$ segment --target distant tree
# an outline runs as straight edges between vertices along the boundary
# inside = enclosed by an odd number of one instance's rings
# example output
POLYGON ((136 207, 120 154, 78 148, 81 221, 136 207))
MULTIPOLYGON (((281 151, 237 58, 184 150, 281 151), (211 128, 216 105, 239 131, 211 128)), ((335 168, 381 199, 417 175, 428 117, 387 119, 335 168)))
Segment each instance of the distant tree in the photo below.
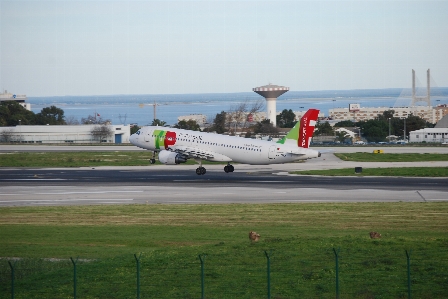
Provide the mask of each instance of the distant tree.
POLYGON ((282 128, 292 128, 295 124, 296 123, 295 118, 296 116, 294 112, 290 109, 289 110, 285 109, 280 113, 280 114, 276 116, 277 126, 281 127, 282 128))
POLYGON ((98 139, 98 142, 102 142, 114 133, 110 125, 102 124, 100 125, 94 126, 90 132, 94 139, 98 139))
POLYGON ((81 121, 81 123, 86 125, 95 124, 99 124, 101 125, 106 124, 110 124, 112 120, 108 119, 105 120, 98 114, 95 115, 90 115, 86 118, 82 118, 81 121))
POLYGON ((254 115, 258 113, 263 109, 264 105, 263 100, 258 100, 256 101, 251 103, 251 105, 247 104, 248 109, 245 113, 244 122, 242 126, 242 128, 246 128, 246 127, 248 123, 248 116, 251 115, 253 116, 254 115))
POLYGON ((133 126, 131 126, 130 131, 130 133, 131 135, 137 132, 140 128, 139 126, 135 125, 133 126))
POLYGON ((240 103, 235 106, 231 107, 230 111, 227 114, 227 126, 229 131, 232 128, 246 128, 248 123, 248 116, 249 114, 253 115, 259 112, 263 108, 263 104, 262 99, 252 103, 249 103, 247 100, 241 103, 240 103))
POLYGON ((65 121, 66 125, 78 125, 81 123, 73 116, 69 116, 65 118, 65 121))
POLYGON ((58 108, 55 106, 51 106, 42 109, 41 112, 35 115, 36 124, 39 125, 64 125, 66 124, 64 120, 64 112, 62 109, 58 108))
POLYGON ((187 121, 183 120, 178 122, 179 123, 175 125, 176 128, 190 130, 196 131, 200 131, 200 127, 195 120, 191 120, 191 119, 187 121))
POLYGON ((383 118, 388 120, 390 117, 392 120, 393 116, 394 118, 395 110, 387 110, 383 112, 382 116, 383 118))
POLYGON ((5 142, 7 143, 13 141, 14 137, 14 134, 13 129, 6 129, 0 132, 0 142, 5 142))
POLYGON ((210 131, 216 131, 216 133, 221 134, 227 131, 226 128, 227 114, 225 111, 221 111, 221 113, 216 114, 216 117, 214 118, 212 128, 211 126, 210 131))
POLYGON ((352 137, 344 131, 338 131, 334 133, 336 134, 336 140, 342 143, 346 141, 348 139, 352 137))
POLYGON ((269 119, 265 119, 264 121, 258 122, 252 127, 254 134, 272 134, 274 135, 279 133, 279 132, 278 128, 273 126, 269 119))
POLYGON ((318 136, 321 135, 333 135, 334 133, 333 129, 330 124, 326 121, 324 122, 318 122, 315 127, 315 130, 314 135, 318 136))
POLYGON ((383 118, 379 120, 377 120, 373 119, 365 121, 358 122, 357 124, 361 129, 361 133, 367 141, 372 142, 378 142, 385 141, 389 131, 388 120, 387 120, 383 118))
MULTIPOLYGON (((409 114, 406 120, 406 135, 408 136, 410 131, 413 131, 421 129, 430 127, 434 127, 434 124, 429 123, 420 117, 411 114, 410 116, 409 114)), ((403 135, 403 129, 401 129, 401 135, 403 135)), ((404 120, 403 122, 403 128, 404 126, 404 120)))
POLYGON ((0 126, 15 126, 20 124, 23 125, 35 125, 35 115, 33 112, 26 109, 15 101, 0 101, 0 126))
POLYGON ((355 127, 355 123, 353 121, 349 120, 343 120, 345 121, 341 121, 335 124, 334 127, 355 127))
POLYGON ((151 126, 165 126, 166 124, 166 122, 158 119, 154 119, 151 124, 151 126))

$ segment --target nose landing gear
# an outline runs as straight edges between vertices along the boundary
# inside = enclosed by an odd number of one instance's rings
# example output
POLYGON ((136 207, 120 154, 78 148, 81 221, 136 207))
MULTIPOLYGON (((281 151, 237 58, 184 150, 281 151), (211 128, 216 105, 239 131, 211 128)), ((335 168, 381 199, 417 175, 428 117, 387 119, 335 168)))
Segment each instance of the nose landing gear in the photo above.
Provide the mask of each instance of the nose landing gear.
POLYGON ((154 151, 152 154, 152 158, 149 160, 150 164, 155 164, 156 163, 155 156, 156 152, 154 151))

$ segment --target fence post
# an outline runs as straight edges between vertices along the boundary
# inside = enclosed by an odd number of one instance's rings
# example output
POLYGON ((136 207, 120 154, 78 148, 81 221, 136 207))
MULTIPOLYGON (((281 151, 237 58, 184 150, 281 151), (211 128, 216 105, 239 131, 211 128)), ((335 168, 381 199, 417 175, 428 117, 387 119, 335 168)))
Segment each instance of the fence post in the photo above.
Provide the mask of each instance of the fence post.
POLYGON ((11 263, 11 261, 8 261, 9 265, 11 269, 11 298, 14 299, 15 294, 14 289, 15 272, 15 268, 14 268, 17 262, 16 260, 14 263, 11 263))
POLYGON ((76 263, 78 262, 78 258, 80 257, 75 258, 77 259, 75 260, 74 261, 72 257, 70 257, 70 261, 71 259, 73 266, 74 264, 74 294, 73 292, 74 299, 78 298, 77 297, 77 280, 76 267, 76 263))
POLYGON ((406 249, 407 263, 407 272, 408 290, 408 299, 411 299, 411 283, 410 266, 410 257, 412 250, 409 251, 409 253, 406 249))
POLYGON ((204 271, 204 264, 206 256, 206 254, 201 254, 197 256, 199 257, 201 264, 201 298, 204 299, 205 297, 205 288, 204 271))
POLYGON ((264 252, 267 259, 267 283, 268 299, 272 298, 271 297, 271 291, 270 274, 270 256, 272 252, 272 250, 269 251, 269 252, 265 250, 264 252))
POLYGON ((335 255, 335 263, 336 281, 336 298, 339 299, 339 265, 338 261, 340 248, 337 249, 333 248, 333 251, 335 255))
POLYGON ((137 299, 140 299, 140 264, 141 252, 138 257, 134 254, 135 259, 137 263, 137 299))

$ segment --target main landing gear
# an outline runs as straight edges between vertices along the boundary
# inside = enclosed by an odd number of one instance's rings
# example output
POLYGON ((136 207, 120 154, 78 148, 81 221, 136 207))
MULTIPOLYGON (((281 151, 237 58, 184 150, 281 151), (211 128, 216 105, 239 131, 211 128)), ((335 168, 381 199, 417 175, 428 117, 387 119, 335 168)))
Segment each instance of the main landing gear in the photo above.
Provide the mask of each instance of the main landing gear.
POLYGON ((204 175, 206 173, 206 169, 202 166, 202 160, 200 160, 200 165, 196 170, 196 174, 199 175, 204 175))
POLYGON ((232 172, 234 172, 234 166, 229 163, 227 163, 229 164, 224 167, 224 171, 227 173, 232 172))
POLYGON ((202 167, 198 167, 196 170, 196 174, 199 175, 204 175, 206 173, 206 169, 205 168, 201 166, 202 167))
MULTIPOLYGON (((206 169, 202 166, 202 161, 200 161, 200 165, 196 170, 196 174, 199 175, 204 175, 206 173, 206 169)), ((229 163, 224 168, 225 173, 234 172, 234 166, 229 163)))

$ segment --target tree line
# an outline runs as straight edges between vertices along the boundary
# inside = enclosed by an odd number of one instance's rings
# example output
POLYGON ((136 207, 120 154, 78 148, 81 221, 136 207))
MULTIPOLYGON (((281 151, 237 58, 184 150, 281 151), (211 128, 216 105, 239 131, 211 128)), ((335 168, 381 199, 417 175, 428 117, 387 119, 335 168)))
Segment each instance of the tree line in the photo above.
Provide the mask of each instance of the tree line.
POLYGON ((340 121, 332 127, 327 121, 320 121, 316 126, 315 136, 331 135, 336 136, 337 140, 342 142, 349 137, 343 132, 335 132, 336 129, 342 127, 354 127, 359 128, 361 136, 360 137, 370 142, 379 142, 386 141, 389 135, 403 138, 407 141, 409 134, 409 132, 425 128, 431 128, 435 126, 418 116, 410 114, 405 119, 394 117, 395 111, 393 110, 388 110, 379 115, 374 119, 360 121, 356 122, 349 120, 340 121), (406 137, 404 135, 406 131, 406 137))
POLYGON ((63 110, 53 105, 52 106, 43 108, 38 114, 28 110, 15 101, 0 101, 0 126, 34 125, 68 125, 91 124, 103 125, 112 123, 109 119, 104 119, 99 115, 89 115, 85 118, 82 118, 80 122, 72 117, 66 118, 63 110))
MULTIPOLYGON (((73 118, 65 119, 64 112, 62 109, 52 106, 43 108, 38 114, 28 110, 15 101, 2 101, 0 104, 0 127, 8 127, 20 125, 77 125, 81 123, 73 118)), ((90 115, 85 118, 80 119, 82 124, 95 125, 90 132, 94 138, 99 140, 101 142, 113 133, 113 132, 109 125, 112 122, 108 119, 103 119, 98 115, 90 115)), ((0 140, 3 142, 7 142, 14 141, 14 137, 12 131, 4 130, 0 132, 0 140)))
MULTIPOLYGON (((248 118, 253 117, 263 109, 264 104, 261 100, 251 104, 247 101, 235 105, 228 111, 222 111, 215 116, 210 125, 203 130, 220 134, 226 133, 234 136, 239 131, 245 131, 245 137, 250 137, 256 134, 277 135, 280 128, 292 128, 296 122, 296 114, 290 109, 285 109, 276 116, 277 127, 274 127, 269 119, 253 122, 248 118)), ((405 119, 394 117, 395 110, 388 110, 379 115, 374 119, 355 122, 350 120, 338 122, 333 127, 326 121, 319 121, 316 126, 314 136, 327 135, 335 136, 341 142, 347 138, 345 132, 334 132, 338 127, 356 127, 360 129, 362 138, 370 142, 376 142, 385 141, 390 131, 390 135, 403 136, 406 130, 406 138, 410 131, 435 126, 420 117, 411 114, 405 119)), ((76 125, 80 123, 72 118, 66 120, 63 110, 54 106, 44 108, 37 114, 26 109, 15 101, 1 101, 0 106, 0 126, 33 125, 76 125)), ((93 130, 92 134, 100 139, 110 133, 105 127, 112 121, 106 119, 102 119, 100 115, 90 115, 80 120, 82 124, 93 124, 102 125, 93 130)), ((200 125, 194 120, 183 120, 175 124, 175 128, 200 131, 200 125)), ((166 126, 166 122, 156 119, 150 125, 166 126)), ((140 127, 136 126, 131 129, 131 134, 136 132, 140 127)))

